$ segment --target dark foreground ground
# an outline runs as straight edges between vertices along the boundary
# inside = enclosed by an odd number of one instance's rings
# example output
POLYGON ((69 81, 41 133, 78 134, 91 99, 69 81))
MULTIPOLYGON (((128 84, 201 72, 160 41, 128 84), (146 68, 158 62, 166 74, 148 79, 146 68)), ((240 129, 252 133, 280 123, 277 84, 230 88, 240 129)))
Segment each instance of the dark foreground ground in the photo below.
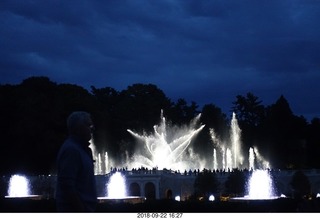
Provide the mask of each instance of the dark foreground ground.
MULTIPOLYGON (((320 212, 320 199, 298 201, 293 199, 284 198, 282 199, 259 201, 241 201, 237 202, 233 201, 227 201, 223 202, 219 201, 209 202, 197 202, 189 201, 179 202, 171 200, 162 200, 146 201, 143 203, 130 204, 132 203, 99 203, 98 205, 97 212, 116 213, 128 213, 151 212, 158 212, 156 213, 165 212, 196 213, 248 213, 252 212, 261 213, 283 213, 302 212, 306 213, 311 212, 320 212)), ((53 199, 47 200, 14 199, 2 199, 0 203, 0 212, 5 213, 34 213, 41 212, 52 213, 56 212, 54 200, 53 199)))

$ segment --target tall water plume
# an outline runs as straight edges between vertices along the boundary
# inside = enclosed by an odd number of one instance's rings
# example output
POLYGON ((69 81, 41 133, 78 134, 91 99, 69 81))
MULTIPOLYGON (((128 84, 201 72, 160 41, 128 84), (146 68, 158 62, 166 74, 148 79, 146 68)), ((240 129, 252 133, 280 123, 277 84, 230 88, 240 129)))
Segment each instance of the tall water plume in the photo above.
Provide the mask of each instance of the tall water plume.
POLYGON ((89 147, 91 148, 94 161, 94 171, 95 175, 101 175, 105 174, 109 172, 113 164, 112 160, 110 159, 109 158, 108 152, 98 152, 94 143, 91 139, 90 141, 90 145, 89 147))
POLYGON ((213 169, 223 169, 227 170, 229 169, 238 168, 242 169, 245 168, 249 168, 250 170, 258 168, 264 169, 266 168, 270 168, 269 163, 265 160, 264 160, 263 156, 259 154, 257 147, 255 146, 250 147, 248 152, 243 151, 241 147, 242 147, 241 138, 241 130, 238 123, 235 113, 232 113, 232 119, 230 125, 230 143, 227 141, 221 141, 217 136, 214 130, 210 128, 210 133, 211 139, 214 145, 213 152, 213 169), (244 157, 247 157, 247 162, 244 162, 244 157))
POLYGON ((243 163, 243 157, 241 149, 241 130, 239 127, 238 122, 236 118, 236 114, 234 113, 233 112, 230 127, 230 144, 227 143, 229 142, 222 142, 217 136, 215 132, 211 127, 210 132, 211 139, 214 145, 214 151, 213 164, 214 162, 213 168, 216 169, 228 169, 239 168, 243 163))
POLYGON ((231 150, 233 158, 233 168, 236 168, 242 165, 243 163, 243 157, 241 151, 241 140, 240 138, 241 134, 241 130, 239 127, 238 122, 236 118, 236 114, 233 112, 232 116, 231 125, 231 150))

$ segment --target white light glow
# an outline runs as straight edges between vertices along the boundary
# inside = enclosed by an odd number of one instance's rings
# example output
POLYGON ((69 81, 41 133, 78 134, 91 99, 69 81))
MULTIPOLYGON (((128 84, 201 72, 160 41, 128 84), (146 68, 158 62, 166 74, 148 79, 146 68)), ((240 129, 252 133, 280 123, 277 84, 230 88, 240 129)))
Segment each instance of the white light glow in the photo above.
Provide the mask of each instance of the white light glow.
POLYGON ((125 179, 121 174, 120 172, 115 172, 110 178, 109 182, 107 185, 107 196, 110 198, 123 198, 127 196, 126 193, 126 188, 125 179))
POLYGON ((25 176, 19 175, 12 175, 9 182, 8 195, 10 197, 22 197, 29 196, 30 194, 29 181, 25 176))
POLYGON ((252 175, 249 181, 249 198, 254 199, 266 199, 270 198, 274 196, 273 191, 273 185, 272 180, 267 170, 256 170, 254 171, 253 171, 252 175))

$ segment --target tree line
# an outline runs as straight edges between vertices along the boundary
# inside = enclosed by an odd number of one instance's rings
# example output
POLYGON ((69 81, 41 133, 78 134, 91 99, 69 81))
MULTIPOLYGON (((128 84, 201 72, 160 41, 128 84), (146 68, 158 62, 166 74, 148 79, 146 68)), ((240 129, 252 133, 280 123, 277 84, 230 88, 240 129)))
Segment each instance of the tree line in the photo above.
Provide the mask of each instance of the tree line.
MULTIPOLYGON (((136 147, 134 138, 128 133, 127 129, 133 130, 139 133, 153 133, 153 125, 160 123, 160 113, 162 109, 165 117, 173 124, 180 126, 187 124, 201 112, 201 122, 205 127, 194 140, 192 147, 201 157, 212 153, 212 149, 215 145, 210 136, 210 130, 214 130, 219 139, 227 139, 230 134, 230 118, 217 106, 213 103, 204 104, 201 108, 193 101, 189 104, 183 97, 174 102, 160 89, 155 84, 134 84, 119 92, 112 87, 97 88, 92 85, 90 91, 78 85, 52 82, 48 77, 30 77, 16 85, 4 84, 0 86, 0 121, 1 137, 0 158, 1 162, 0 169, 0 174, 10 174, 20 172, 31 174, 50 174, 54 171, 57 152, 67 135, 66 118, 72 111, 83 110, 91 113, 95 124, 94 140, 97 150, 108 151, 109 156, 119 162, 127 155, 133 155, 136 147)), ((236 95, 231 111, 236 113, 241 131, 241 140, 245 151, 255 144, 261 153, 270 163, 273 168, 287 168, 291 169, 310 168, 319 168, 320 142, 320 118, 314 118, 309 122, 302 116, 295 115, 290 108, 288 101, 281 95, 275 103, 267 106, 263 105, 257 96, 250 92, 245 95, 236 95)))

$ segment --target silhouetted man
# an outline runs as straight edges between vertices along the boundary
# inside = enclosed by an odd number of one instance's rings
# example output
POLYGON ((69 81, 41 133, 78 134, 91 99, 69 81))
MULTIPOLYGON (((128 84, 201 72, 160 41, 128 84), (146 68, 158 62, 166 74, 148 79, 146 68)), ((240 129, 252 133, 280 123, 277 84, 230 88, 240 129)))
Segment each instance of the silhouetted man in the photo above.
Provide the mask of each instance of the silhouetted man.
POLYGON ((69 135, 61 147, 57 157, 57 176, 56 199, 57 211, 62 212, 91 212, 95 211, 97 202, 96 185, 94 173, 94 167, 92 153, 91 149, 89 147, 90 143, 89 142, 92 136, 93 124, 90 113, 81 111, 78 111, 71 113, 67 120, 67 126, 69 135))

